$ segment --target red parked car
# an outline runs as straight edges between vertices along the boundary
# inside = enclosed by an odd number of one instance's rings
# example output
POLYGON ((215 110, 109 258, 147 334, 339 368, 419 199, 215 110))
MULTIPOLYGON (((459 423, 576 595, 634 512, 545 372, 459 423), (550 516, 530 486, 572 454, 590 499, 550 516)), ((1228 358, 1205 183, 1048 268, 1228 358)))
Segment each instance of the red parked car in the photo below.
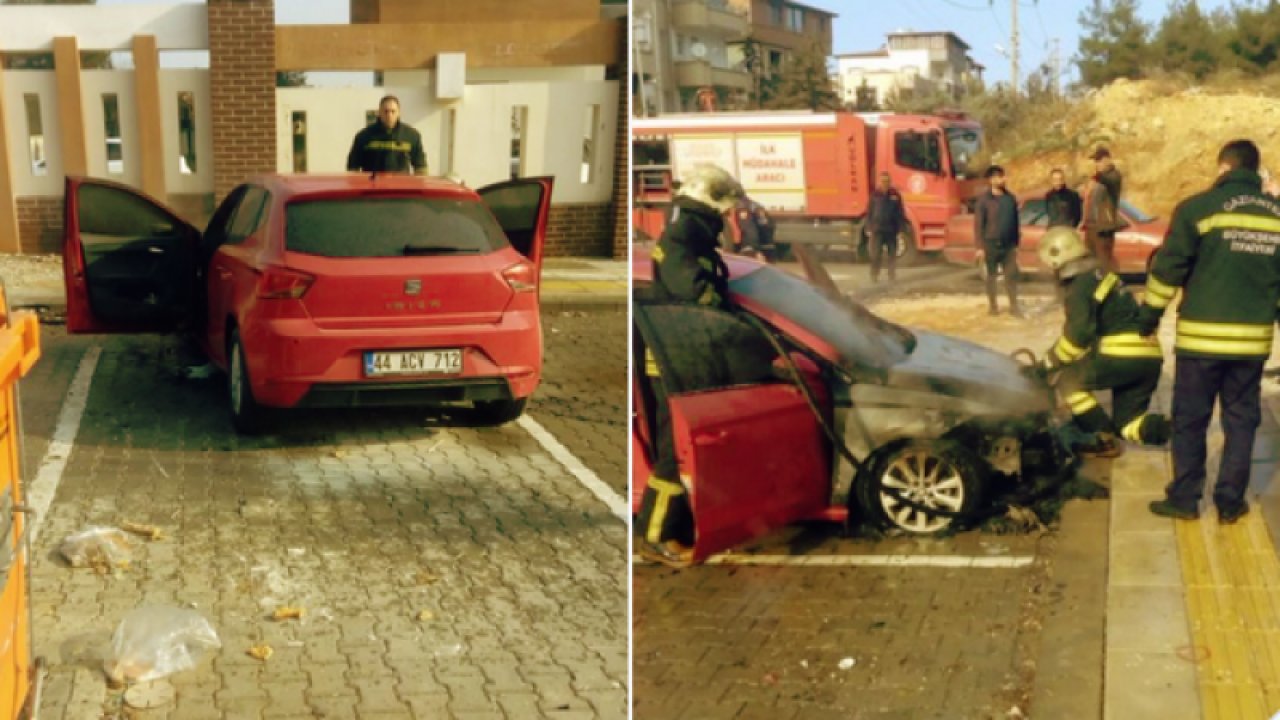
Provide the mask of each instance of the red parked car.
MULTIPOLYGON (((806 519, 844 521, 854 516, 866 523, 926 536, 946 532, 981 517, 1003 491, 1023 492, 1072 473, 1077 462, 1062 443, 1049 388, 1024 376, 1014 358, 958 339, 894 325, 838 292, 829 275, 804 247, 795 248, 811 281, 747 258, 725 255, 735 310, 637 300, 632 309, 637 359, 650 351, 669 399, 670 425, 681 475, 689 483, 696 530, 695 561, 777 528, 806 519)), ((658 387, 643 372, 633 373, 632 462, 632 508, 637 511, 656 454, 658 387)), ((648 247, 633 251, 633 281, 641 299, 653 276, 648 247)))
MULTIPOLYGON (((1161 245, 1168 230, 1168 223, 1145 213, 1122 199, 1119 208, 1120 214, 1130 224, 1127 229, 1117 233, 1114 255, 1120 272, 1126 274, 1141 274, 1147 271, 1150 257, 1161 245)), ((1017 265, 1022 272, 1044 272, 1037 253, 1039 240, 1048 229, 1048 216, 1044 198, 1048 189, 1019 196, 1021 229, 1021 239, 1017 256, 1017 265)), ((943 254, 949 262, 976 267, 981 274, 985 273, 984 251, 980 243, 974 243, 974 215, 970 212, 954 216, 947 222, 943 254)))
POLYGON ((226 371, 228 399, 234 426, 243 433, 261 429, 266 408, 376 406, 472 402, 478 422, 496 424, 518 418, 541 378, 542 344, 538 292, 543 242, 553 179, 521 179, 474 191, 449 181, 403 175, 264 175, 235 188, 218 207, 202 234, 164 205, 124 185, 90 178, 66 179, 64 265, 70 333, 194 331, 212 363, 226 371))

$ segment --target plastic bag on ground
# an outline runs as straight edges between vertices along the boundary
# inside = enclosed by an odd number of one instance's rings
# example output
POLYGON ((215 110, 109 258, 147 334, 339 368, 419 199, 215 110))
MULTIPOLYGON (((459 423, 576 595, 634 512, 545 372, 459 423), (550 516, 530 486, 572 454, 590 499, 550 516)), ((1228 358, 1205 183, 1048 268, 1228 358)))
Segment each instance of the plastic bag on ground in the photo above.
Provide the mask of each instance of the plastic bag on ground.
POLYGON ((91 567, 101 570, 109 570, 115 568, 128 568, 132 558, 132 543, 129 537, 124 531, 113 527, 91 526, 82 531, 69 536, 60 544, 59 553, 74 567, 91 567))
POLYGON ((206 651, 220 648, 221 644, 216 632, 204 617, 192 610, 168 606, 149 606, 135 609, 126 614, 116 629, 104 665, 107 676, 114 683, 130 683, 150 681, 195 667, 206 651))

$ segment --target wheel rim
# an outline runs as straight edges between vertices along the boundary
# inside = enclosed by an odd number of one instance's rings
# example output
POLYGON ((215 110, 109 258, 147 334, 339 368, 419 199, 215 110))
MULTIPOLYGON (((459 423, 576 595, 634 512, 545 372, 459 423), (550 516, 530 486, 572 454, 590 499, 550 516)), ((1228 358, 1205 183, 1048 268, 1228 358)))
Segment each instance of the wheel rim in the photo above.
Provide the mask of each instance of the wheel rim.
POLYGON ((895 249, 895 256, 900 259, 906 256, 908 252, 908 244, 913 242, 912 234, 908 232, 900 232, 897 237, 897 245, 895 249))
POLYGON ((231 370, 229 374, 230 402, 233 413, 239 415, 242 409, 244 386, 243 370, 239 345, 235 343, 231 350, 231 370))
MULTIPOLYGON (((913 450, 898 455, 882 473, 880 479, 881 487, 891 489, 916 505, 942 510, 951 513, 959 512, 965 502, 965 488, 963 476, 954 463, 927 450, 913 450)), ((952 523, 953 517, 928 513, 905 503, 887 492, 879 493, 881 506, 886 516, 895 526, 914 533, 931 533, 944 529, 952 523)))

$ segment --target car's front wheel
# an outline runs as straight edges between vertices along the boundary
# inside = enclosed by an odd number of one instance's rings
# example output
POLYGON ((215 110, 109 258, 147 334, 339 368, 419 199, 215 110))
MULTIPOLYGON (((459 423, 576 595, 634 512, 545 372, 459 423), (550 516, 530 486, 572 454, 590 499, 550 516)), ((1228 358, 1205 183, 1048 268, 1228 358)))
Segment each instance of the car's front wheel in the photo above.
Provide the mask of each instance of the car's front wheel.
POLYGON ((498 426, 516 420, 524 413, 527 403, 527 398, 521 398, 510 400, 486 401, 475 401, 474 406, 474 418, 477 425, 484 426, 498 426))
POLYGON ((242 342, 238 330, 233 330, 229 344, 227 381, 228 399, 232 423, 236 431, 242 434, 256 434, 262 432, 266 425, 267 410, 256 402, 253 396, 242 342))
POLYGON ((855 496, 864 516, 878 526, 896 528, 911 534, 934 535, 954 529, 962 519, 972 515, 977 508, 984 491, 984 480, 977 462, 960 446, 944 441, 910 441, 886 448, 873 455, 862 477, 857 480, 855 496))

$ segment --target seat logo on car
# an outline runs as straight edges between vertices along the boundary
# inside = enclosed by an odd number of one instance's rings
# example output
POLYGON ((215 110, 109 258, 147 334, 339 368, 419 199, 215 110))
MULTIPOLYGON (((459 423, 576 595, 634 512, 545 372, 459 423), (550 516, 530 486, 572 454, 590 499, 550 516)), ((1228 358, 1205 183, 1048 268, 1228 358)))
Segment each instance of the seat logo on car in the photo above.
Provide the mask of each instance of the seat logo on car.
POLYGON ((420 294, 422 289, 422 283, 421 279, 410 279, 405 282, 404 291, 406 295, 415 296, 420 294))

